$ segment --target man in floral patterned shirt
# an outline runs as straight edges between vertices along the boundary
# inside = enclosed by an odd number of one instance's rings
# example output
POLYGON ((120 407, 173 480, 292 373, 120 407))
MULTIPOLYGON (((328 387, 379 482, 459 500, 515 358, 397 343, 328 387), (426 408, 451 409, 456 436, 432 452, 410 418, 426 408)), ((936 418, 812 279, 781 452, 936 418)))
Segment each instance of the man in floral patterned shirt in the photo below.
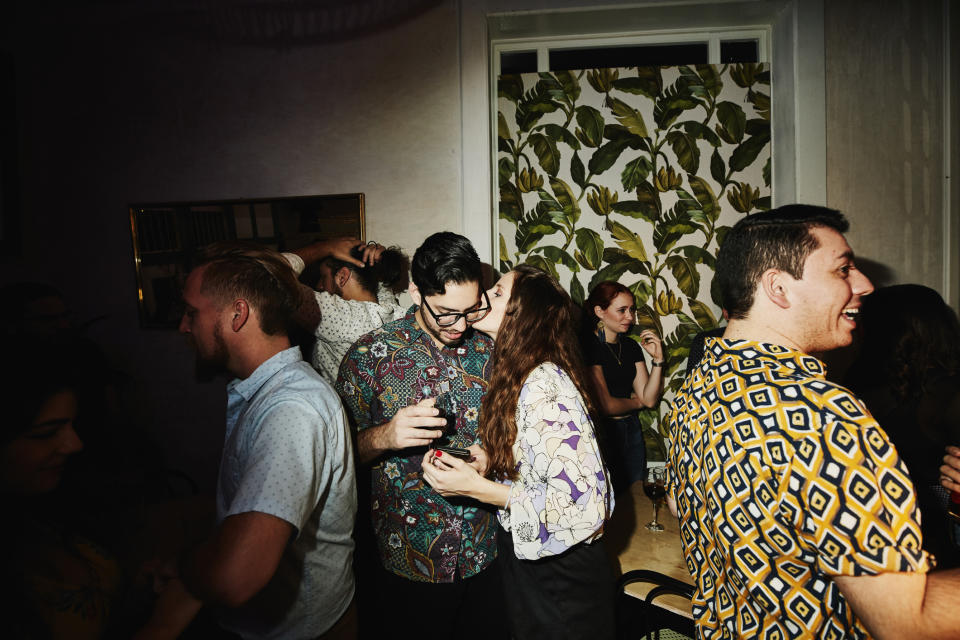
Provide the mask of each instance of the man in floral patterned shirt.
POLYGON ((496 564, 496 518, 492 510, 470 499, 445 499, 424 482, 421 473, 422 455, 434 441, 472 450, 474 466, 483 474, 487 460, 476 439, 477 419, 485 389, 492 341, 469 326, 488 312, 489 303, 481 289, 482 265, 467 238, 446 231, 430 236, 416 252, 412 261, 410 294, 415 304, 405 316, 361 337, 345 356, 335 385, 357 430, 357 456, 362 463, 371 463, 371 519, 384 572, 377 576, 376 616, 390 628, 413 611, 423 611, 436 629, 456 630, 458 636, 491 638, 502 635, 502 587, 496 564), (450 427, 436 406, 438 401, 451 416, 450 427))

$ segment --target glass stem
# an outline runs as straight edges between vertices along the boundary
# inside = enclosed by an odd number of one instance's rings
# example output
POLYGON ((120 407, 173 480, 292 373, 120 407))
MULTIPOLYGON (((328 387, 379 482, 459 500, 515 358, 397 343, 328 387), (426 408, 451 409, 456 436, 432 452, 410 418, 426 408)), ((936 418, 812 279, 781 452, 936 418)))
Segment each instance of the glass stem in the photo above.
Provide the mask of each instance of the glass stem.
POLYGON ((653 524, 658 524, 658 513, 660 505, 660 501, 658 500, 654 500, 653 502, 654 514, 653 524))

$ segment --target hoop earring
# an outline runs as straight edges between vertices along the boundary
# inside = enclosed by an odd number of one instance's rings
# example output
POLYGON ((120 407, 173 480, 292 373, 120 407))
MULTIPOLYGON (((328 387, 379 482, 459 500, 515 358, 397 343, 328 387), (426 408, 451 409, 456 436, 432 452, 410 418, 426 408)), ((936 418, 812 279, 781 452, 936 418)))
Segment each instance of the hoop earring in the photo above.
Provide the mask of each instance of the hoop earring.
POLYGON ((605 325, 601 319, 597 324, 596 336, 601 343, 605 342, 605 325))

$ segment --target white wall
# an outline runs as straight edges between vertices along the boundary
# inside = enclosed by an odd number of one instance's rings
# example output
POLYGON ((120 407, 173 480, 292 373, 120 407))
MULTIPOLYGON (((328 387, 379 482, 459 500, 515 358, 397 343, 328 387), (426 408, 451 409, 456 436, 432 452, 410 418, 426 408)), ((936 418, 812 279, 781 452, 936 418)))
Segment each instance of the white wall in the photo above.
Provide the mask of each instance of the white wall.
MULTIPOLYGON (((142 386, 142 423, 161 438, 174 464, 193 471, 209 487, 217 461, 223 418, 223 385, 194 383, 190 350, 174 332, 139 330, 126 204, 130 202, 297 195, 357 191, 366 193, 368 236, 413 250, 430 231, 491 224, 484 201, 470 196, 479 189, 489 194, 489 175, 481 169, 462 173, 464 139, 475 145, 476 117, 487 117, 485 69, 475 61, 487 51, 485 12, 585 5, 568 0, 506 2, 491 0, 441 0, 437 6, 406 22, 343 42, 282 49, 231 45, 170 35, 150 27, 153 16, 145 12, 121 15, 64 9, 25 16, 16 27, 17 64, 26 259, 4 268, 6 279, 29 272, 63 287, 80 320, 106 315, 93 329, 110 353, 142 386)), ((944 270, 938 235, 937 138, 937 67, 944 52, 934 29, 939 3, 832 1, 825 3, 827 67, 828 203, 847 211, 855 224, 851 242, 860 254, 888 263, 898 279, 939 286, 944 270), (917 102, 907 98, 902 85, 908 78, 925 96, 917 102), (905 234, 903 211, 911 212, 910 235, 905 234), (864 20, 875 36, 857 36, 864 20)))
MULTIPOLYGON (((947 266, 956 259, 959 230, 956 223, 958 206, 955 194, 952 203, 945 187, 948 172, 950 121, 944 96, 960 97, 956 74, 947 78, 947 3, 937 0, 910 2, 876 0, 866 12, 864 3, 856 0, 841 0, 825 3, 827 70, 827 204, 845 212, 853 223, 848 237, 857 255, 877 263, 876 276, 880 284, 917 283, 933 287, 958 307, 958 274, 947 266)), ((953 116, 953 153, 957 153, 957 124, 953 116)), ((958 40, 955 25, 953 43, 958 40)))
POLYGON ((79 321, 106 314, 91 330, 117 363, 141 384, 141 423, 158 436, 176 466, 191 469, 209 487, 223 433, 223 383, 198 384, 194 380, 191 352, 182 337, 171 331, 139 330, 127 203, 365 192, 368 237, 413 251, 433 230, 460 230, 460 131, 457 8, 452 0, 399 24, 344 42, 282 49, 221 44, 150 30, 150 14, 117 16, 64 13, 35 15, 21 23, 18 51, 25 242, 23 263, 5 267, 4 280, 27 275, 48 280, 64 289, 79 321))

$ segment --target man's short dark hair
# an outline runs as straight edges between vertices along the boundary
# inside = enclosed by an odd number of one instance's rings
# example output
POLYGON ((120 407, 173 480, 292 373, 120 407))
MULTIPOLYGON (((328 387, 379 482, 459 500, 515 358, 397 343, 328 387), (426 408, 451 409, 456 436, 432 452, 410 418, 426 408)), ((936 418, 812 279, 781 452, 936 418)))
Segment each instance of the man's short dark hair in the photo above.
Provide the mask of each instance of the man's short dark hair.
POLYGON ((805 260, 820 244, 809 230, 815 227, 827 227, 844 234, 850 226, 841 212, 821 206, 793 204, 744 217, 727 233, 718 255, 715 275, 723 306, 731 319, 744 319, 754 303, 754 293, 761 276, 767 270, 773 268, 789 273, 794 279, 802 279, 805 260))
POLYGON ((299 284, 291 267, 280 254, 260 245, 240 242, 223 242, 205 247, 195 267, 204 267, 200 291, 220 305, 229 304, 239 298, 245 299, 257 311, 261 330, 268 335, 284 335, 289 332, 294 314, 300 306, 301 296, 299 284))
POLYGON ((428 237, 416 251, 412 260, 411 275, 413 281, 422 296, 444 294, 446 285, 450 283, 462 284, 482 281, 482 265, 476 252, 469 240, 463 236, 450 232, 438 232, 428 237))

